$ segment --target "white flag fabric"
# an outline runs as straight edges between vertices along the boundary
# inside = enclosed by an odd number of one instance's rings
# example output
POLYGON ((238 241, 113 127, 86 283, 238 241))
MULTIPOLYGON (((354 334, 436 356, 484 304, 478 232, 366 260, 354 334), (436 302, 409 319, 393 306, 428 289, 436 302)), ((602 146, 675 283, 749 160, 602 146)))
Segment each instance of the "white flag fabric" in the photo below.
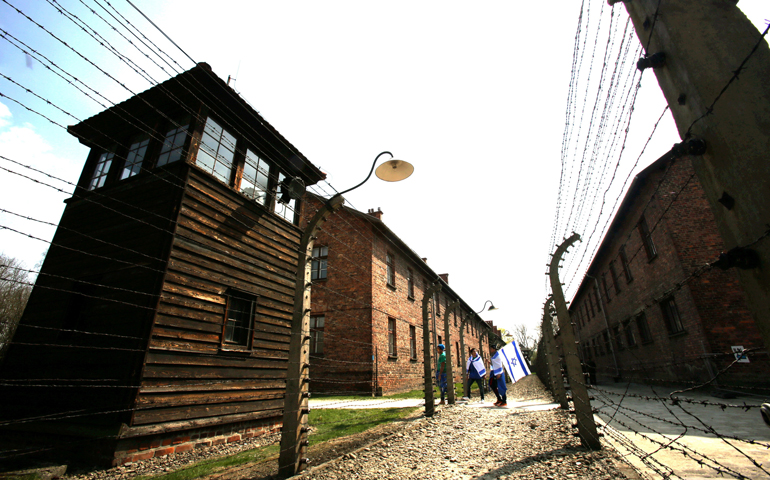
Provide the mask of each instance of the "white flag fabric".
POLYGON ((515 382, 532 373, 516 342, 513 341, 506 345, 499 351, 502 361, 504 367, 511 378, 515 382))

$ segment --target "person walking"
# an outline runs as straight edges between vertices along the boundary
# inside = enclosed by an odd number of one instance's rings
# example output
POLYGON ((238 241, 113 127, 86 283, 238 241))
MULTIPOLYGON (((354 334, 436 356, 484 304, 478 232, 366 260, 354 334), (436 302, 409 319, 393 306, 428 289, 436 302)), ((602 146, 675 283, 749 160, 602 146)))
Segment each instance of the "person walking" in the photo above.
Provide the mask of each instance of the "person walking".
POLYGON ((495 406, 502 407, 507 407, 507 403, 505 375, 501 358, 496 344, 494 342, 490 344, 491 362, 491 377, 490 384, 494 383, 497 388, 495 391, 498 401, 494 403, 495 406))
POLYGON ((447 388, 447 379, 446 360, 445 347, 442 343, 437 346, 438 352, 438 356, 436 378, 440 392, 440 404, 446 404, 445 399, 447 388))
POLYGON ((486 376, 486 372, 483 361, 475 347, 471 348, 469 357, 466 365, 466 369, 468 377, 467 395, 470 400, 471 394, 471 389, 474 382, 478 385, 482 403, 484 400, 484 389, 483 380, 486 376))

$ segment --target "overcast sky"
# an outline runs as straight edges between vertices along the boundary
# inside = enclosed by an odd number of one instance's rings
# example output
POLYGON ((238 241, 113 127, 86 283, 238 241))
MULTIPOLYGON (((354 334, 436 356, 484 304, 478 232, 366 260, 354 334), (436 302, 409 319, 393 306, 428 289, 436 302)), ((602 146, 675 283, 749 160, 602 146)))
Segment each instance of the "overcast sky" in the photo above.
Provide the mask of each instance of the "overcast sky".
MULTIPOLYGON (((425 2, 295 1, 215 2, 134 0, 135 4, 196 62, 206 61, 221 78, 235 77, 234 88, 311 161, 328 174, 328 182, 340 192, 364 179, 376 155, 387 149, 415 166, 415 174, 404 182, 390 184, 374 179, 347 196, 349 205, 360 210, 382 208, 384 222, 439 273, 448 273, 451 287, 478 310, 489 298, 501 309, 484 316, 505 329, 523 323, 534 330, 539 324, 546 292, 544 271, 554 226, 568 95, 581 2, 425 2)), ((0 5, 0 27, 88 85, 91 96, 118 102, 152 86, 44 1, 8 1, 84 56, 94 66, 7 5, 0 5), (98 71, 96 66, 113 75, 114 81, 98 71)), ((7 98, 0 98, 0 155, 76 183, 88 151, 62 129, 7 98)), ((24 232, 0 231, 0 251, 23 260, 30 268, 39 260, 47 245, 26 235, 50 240, 55 228, 16 218, 8 212, 57 223, 68 195, 0 169, 0 225, 24 232)), ((0 92, 66 126, 104 110, 5 39, 0 38, 0 72, 69 113, 74 119, 0 76, 0 92)), ((636 173, 666 152, 679 139, 669 113, 665 115, 643 157, 639 154, 665 104, 652 74, 643 79, 619 168, 621 183, 639 157, 636 173)), ((78 1, 62 0, 58 3, 143 67, 155 81, 164 81, 173 73, 159 70, 78 1)), ((161 36, 128 4, 118 0, 111 4, 186 70, 194 63, 161 36)), ((627 16, 622 3, 608 7, 605 0, 586 0, 583 22, 591 15, 588 30, 623 24, 627 16)), ((594 56, 594 82, 600 73, 602 46, 612 34, 589 38, 580 70, 585 77, 578 96, 593 98, 587 75, 594 56)), ((759 29, 770 16, 767 0, 742 0, 739 5, 759 29)), ((0 159, 0 168, 18 171, 71 193, 72 187, 0 159)), ((599 220, 588 216, 568 226, 582 234, 599 220)), ((92 0, 82 0, 108 20, 108 14, 92 0)), ((573 150, 581 149, 580 135, 574 130, 573 150)), ((578 283, 587 262, 572 273, 578 283)), ((620 193, 616 184, 609 191, 613 199, 620 193)), ((634 34, 631 54, 639 45, 634 34)))

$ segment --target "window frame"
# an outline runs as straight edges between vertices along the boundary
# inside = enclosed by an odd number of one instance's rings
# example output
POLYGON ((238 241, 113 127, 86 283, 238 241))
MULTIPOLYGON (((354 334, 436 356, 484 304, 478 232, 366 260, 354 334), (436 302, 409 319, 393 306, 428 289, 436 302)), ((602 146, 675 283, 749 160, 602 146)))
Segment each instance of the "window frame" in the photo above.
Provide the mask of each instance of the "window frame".
POLYGON ((658 252, 656 247, 652 238, 652 233, 650 230, 644 214, 642 214, 639 221, 637 225, 641 238, 644 247, 648 257, 648 261, 652 261, 654 259, 658 256, 658 252))
POLYGON ((606 276, 608 272, 604 272, 603 274, 602 272, 602 285, 605 292, 606 300, 607 303, 610 303, 611 301, 610 293, 608 285, 606 276))
POLYGON ((397 328, 396 319, 392 317, 387 317, 388 325, 388 356, 391 358, 397 358, 398 354, 397 343, 397 328))
POLYGON ((314 246, 311 252, 311 281, 322 281, 328 279, 328 255, 329 247, 325 245, 317 245, 319 246, 314 246), (323 271, 323 277, 321 274, 323 271))
POLYGON ((409 325, 410 345, 410 359, 416 361, 417 359, 417 349, 416 328, 414 325, 409 325))
POLYGON ((162 167, 185 159, 185 150, 188 145, 188 141, 191 136, 190 127, 191 129, 191 120, 189 116, 187 116, 169 121, 163 131, 166 132, 161 134, 163 138, 157 156, 154 160, 154 167, 162 167), (167 160, 163 161, 162 157, 167 154, 167 160), (178 158, 170 159, 177 155, 178 151, 178 158), (169 144, 170 137, 172 139, 169 144))
POLYGON ((142 166, 148 157, 150 146, 151 138, 149 134, 140 134, 135 136, 131 139, 125 159, 119 175, 118 181, 122 181, 137 175, 142 172, 142 166), (138 152, 142 151, 141 156, 138 152), (128 175, 125 174, 128 170, 128 175))
POLYGON ((630 270, 630 266, 629 262, 625 248, 625 244, 622 244, 619 250, 619 255, 626 280, 627 284, 633 282, 633 276, 630 270))
POLYGON ((413 300, 414 300, 415 296, 414 295, 414 274, 411 268, 407 268, 407 298, 413 300))
MULTIPOLYGON (((223 323, 220 342, 220 349, 226 351, 240 351, 251 352, 253 349, 257 311, 259 296, 239 290, 229 289, 226 293, 226 300, 225 311, 223 317, 223 323), (249 318, 247 323, 245 343, 241 343, 236 341, 228 340, 228 327, 231 321, 230 317, 233 307, 234 299, 246 301, 250 302, 249 311, 249 318)), ((232 329, 241 328, 245 328, 235 325, 232 329)))
POLYGON ((89 179, 87 190, 92 191, 104 187, 107 182, 116 154, 117 145, 115 145, 99 153, 97 160, 92 173, 89 179))
POLYGON ((620 284, 614 260, 610 260, 609 265, 610 275, 612 279, 616 295, 621 293, 620 284))
POLYGON ((310 345, 310 354, 317 356, 324 356, 325 338, 324 339, 325 324, 325 314, 320 315, 311 315, 309 319, 310 345), (318 326, 318 320, 321 319, 321 327, 318 326), (320 338, 320 351, 318 351, 319 340, 320 338))
POLYGON ((626 337, 626 342, 629 348, 635 347, 637 344, 635 336, 633 330, 633 325, 630 319, 623 322, 623 327, 624 333, 626 337))
POLYGON ((396 289, 396 277, 395 256, 390 252, 386 250, 386 282, 387 286, 396 289))
POLYGON ((670 295, 661 300, 659 304, 670 337, 671 336, 687 333, 677 305, 674 296, 670 295))
POLYGON ((649 326, 645 312, 641 312, 635 316, 634 320, 636 324, 640 334, 641 345, 652 343, 653 342, 652 333, 649 326))

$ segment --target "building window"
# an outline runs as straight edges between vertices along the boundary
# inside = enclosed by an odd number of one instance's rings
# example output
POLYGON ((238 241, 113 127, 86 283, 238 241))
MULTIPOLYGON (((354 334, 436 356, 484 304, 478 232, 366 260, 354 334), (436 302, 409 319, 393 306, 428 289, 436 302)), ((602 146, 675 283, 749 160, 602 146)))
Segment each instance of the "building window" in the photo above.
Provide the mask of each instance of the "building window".
POLYGON ((602 334, 603 340, 603 345, 604 351, 609 354, 612 350, 611 349, 610 337, 609 332, 608 330, 604 330, 602 334))
POLYGON ((459 342, 456 342, 456 354, 454 360, 453 365, 459 365, 460 359, 460 349, 459 342))
POLYGON ((261 158, 252 151, 247 148, 240 187, 241 194, 242 193, 256 202, 262 205, 266 205, 267 195, 269 188, 269 178, 270 164, 261 158))
MULTIPOLYGON (((278 200, 275 201, 273 207, 273 211, 280 217, 287 221, 296 225, 298 221, 297 208, 297 199, 288 199, 285 203, 278 200)), ((283 182, 286 177, 283 173, 279 173, 278 178, 278 183, 283 182)))
POLYGON ((621 333, 621 329, 620 325, 617 325, 613 327, 613 334, 616 346, 619 351, 624 349, 623 339, 622 338, 621 333))
POLYGON ((608 304, 611 300, 610 293, 606 277, 606 272, 602 274, 602 285, 605 292, 606 297, 606 301, 608 304))
POLYGON ((137 174, 141 171, 141 167, 146 154, 149 143, 149 136, 147 135, 137 137, 130 146, 120 177, 121 180, 131 177, 137 174))
POLYGON ((173 126, 166 132, 156 166, 161 166, 175 162, 181 159, 183 147, 187 138, 189 123, 189 119, 184 119, 173 126))
POLYGON ((636 316, 636 321, 638 329, 640 334, 641 342, 644 344, 652 342, 652 337, 647 321, 646 316, 647 315, 643 312, 636 316))
POLYGON ((396 287, 395 268, 395 260, 393 255, 388 251, 386 254, 386 280, 388 285, 392 287, 396 287))
POLYGON ((389 356, 393 357, 397 357, 397 348, 396 325, 396 320, 393 318, 388 318, 388 340, 389 356))
POLYGON ((196 164, 222 181, 229 185, 234 160, 236 140, 234 136, 227 131, 210 117, 206 121, 196 160, 196 164))
POLYGON ((624 325, 626 340, 628 347, 632 347, 636 345, 636 340, 633 331, 633 326, 630 321, 626 321, 624 325))
POLYGON ((95 167, 90 184, 88 189, 91 190, 104 186, 106 180, 114 157, 114 152, 103 152, 100 156, 95 167))
POLYGON ((408 289, 407 290, 408 298, 413 299, 414 299, 414 277, 413 273, 411 269, 407 269, 407 285, 408 289))
POLYGON ((664 317, 669 334, 675 334, 683 332, 684 328, 673 296, 666 298, 659 303, 664 317))
POLYGON ((310 354, 321 355, 324 353, 324 330, 325 316, 310 316, 310 354))
POLYGON ((416 326, 409 326, 410 344, 410 357, 413 361, 417 359, 417 349, 416 330, 416 326))
POLYGON ((638 227, 641 238, 646 252, 649 260, 651 260, 657 256, 657 251, 653 241, 651 232, 650 231, 644 215, 643 215, 638 223, 638 227))
POLYGON ((312 248, 311 278, 311 280, 327 279, 327 274, 328 248, 326 245, 312 248))
POLYGON ((630 283, 633 279, 630 269, 629 261, 625 249, 625 245, 621 245, 619 253, 623 269, 627 283, 630 283))
POLYGON ((588 296, 588 301, 590 308, 590 312, 592 318, 595 314, 594 304, 593 300, 592 291, 589 291, 588 296))
POLYGON ((587 325, 588 324, 590 319, 588 307, 588 302, 586 302, 583 304, 584 310, 585 324, 587 325))
POLYGON ((434 292, 434 297, 435 313, 436 317, 440 317, 441 312, 440 307, 440 296, 438 292, 434 292))
POLYGON ((611 277, 612 278, 615 291, 616 294, 619 294, 621 292, 620 285, 616 269, 614 260, 609 262, 609 266, 611 277))
POLYGON ((227 296, 226 319, 224 327, 223 342, 224 346, 249 349, 252 344, 253 330, 255 317, 257 297, 243 292, 231 291, 227 296))

